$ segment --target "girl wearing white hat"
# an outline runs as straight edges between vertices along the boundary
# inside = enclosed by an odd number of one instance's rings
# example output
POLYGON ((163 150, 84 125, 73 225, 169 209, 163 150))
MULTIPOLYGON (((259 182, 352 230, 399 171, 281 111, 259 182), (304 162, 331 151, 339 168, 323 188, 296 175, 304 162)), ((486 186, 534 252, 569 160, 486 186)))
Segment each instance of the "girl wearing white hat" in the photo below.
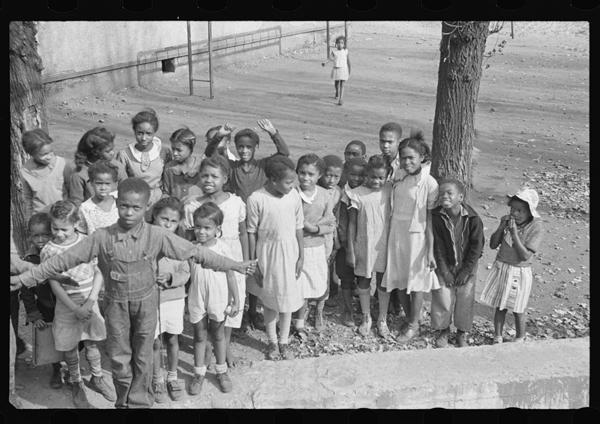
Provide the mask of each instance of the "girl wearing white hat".
POLYGON ((509 195, 508 204, 510 208, 510 214, 503 216, 497 229, 492 235, 490 241, 490 248, 495 249, 500 247, 491 271, 487 278, 485 287, 481 295, 480 301, 496 308, 494 319, 494 343, 501 343, 503 339, 503 328, 507 310, 512 310, 514 315, 516 331, 515 341, 523 341, 525 337, 525 314, 532 284, 532 275, 531 266, 533 255, 539 248, 542 238, 543 231, 540 216, 536 210, 538 202, 538 193, 532 189, 526 188, 519 191, 514 195, 509 195))

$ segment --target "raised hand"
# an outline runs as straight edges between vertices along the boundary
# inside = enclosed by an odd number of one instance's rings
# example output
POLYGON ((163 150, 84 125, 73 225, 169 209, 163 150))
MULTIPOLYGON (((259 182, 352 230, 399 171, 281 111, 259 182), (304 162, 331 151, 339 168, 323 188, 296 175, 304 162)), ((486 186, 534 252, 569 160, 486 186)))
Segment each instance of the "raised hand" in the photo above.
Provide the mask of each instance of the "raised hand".
POLYGON ((260 128, 269 133, 270 135, 274 135, 277 131, 273 124, 267 119, 261 119, 263 120, 258 120, 257 122, 260 128))

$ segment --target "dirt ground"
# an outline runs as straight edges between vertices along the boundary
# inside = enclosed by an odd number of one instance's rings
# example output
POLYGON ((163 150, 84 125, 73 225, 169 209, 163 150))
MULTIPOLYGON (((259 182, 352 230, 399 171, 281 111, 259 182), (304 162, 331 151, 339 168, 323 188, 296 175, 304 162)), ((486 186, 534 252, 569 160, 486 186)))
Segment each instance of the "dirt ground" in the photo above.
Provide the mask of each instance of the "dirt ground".
MULTIPOLYGON (((349 45, 352 70, 341 107, 336 105, 329 67, 320 67, 325 55, 325 46, 309 46, 280 56, 224 66, 215 65, 215 100, 208 99, 208 89, 199 83, 194 97, 187 96, 187 69, 165 75, 150 86, 92 96, 64 99, 48 98, 49 128, 57 153, 70 158, 83 131, 102 124, 117 134, 116 147, 121 148, 133 139, 130 118, 143 107, 152 107, 158 112, 160 127, 157 135, 165 142, 174 130, 185 124, 201 136, 210 127, 227 121, 239 128, 257 128, 256 119, 270 118, 290 146, 292 160, 309 151, 322 155, 333 153, 342 154, 345 144, 354 138, 366 141, 369 155, 378 153, 378 128, 385 122, 396 121, 407 127, 421 128, 430 142, 434 115, 441 24, 433 22, 351 22, 349 45)), ((485 60, 476 117, 474 190, 469 201, 484 220, 486 241, 499 223, 499 217, 508 212, 504 196, 526 183, 538 190, 541 199, 540 210, 546 231, 542 249, 535 256, 533 267, 535 282, 529 304, 527 332, 532 339, 575 337, 589 334, 589 32, 588 23, 515 22, 515 39, 510 39, 509 26, 489 37, 486 52, 507 41, 502 51, 485 60)), ((425 311, 420 339, 407 345, 382 341, 374 335, 363 339, 356 331, 341 325, 339 308, 326 308, 327 328, 320 336, 310 329, 308 341, 291 343, 298 357, 396 349, 432 348, 433 337, 425 311)), ((29 384, 37 379, 42 387, 48 388, 49 366, 32 369, 22 360, 16 377, 27 407, 71 407, 68 391, 32 390, 29 384)), ((263 359, 267 336, 260 331, 234 334, 233 348, 244 367, 263 359)), ((475 325, 470 342, 475 345, 491 343, 491 308, 477 304, 475 325)), ((180 377, 192 375, 192 341, 189 327, 181 338, 180 377)), ((480 261, 477 296, 496 254, 487 246, 480 261)), ((260 158, 275 151, 265 136, 257 154, 260 158)), ((390 330, 397 330, 402 317, 390 314, 390 330)), ((21 327, 21 336, 30 340, 30 327, 21 327)), ((509 334, 514 334, 512 316, 507 319, 509 334)))

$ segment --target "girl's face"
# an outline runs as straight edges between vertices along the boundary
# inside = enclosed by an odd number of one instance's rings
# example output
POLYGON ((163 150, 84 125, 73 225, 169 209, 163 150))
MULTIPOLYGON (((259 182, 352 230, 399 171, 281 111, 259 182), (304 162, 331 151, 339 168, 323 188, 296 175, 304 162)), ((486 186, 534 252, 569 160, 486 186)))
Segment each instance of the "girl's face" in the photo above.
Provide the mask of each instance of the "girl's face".
POLYGON ((353 158, 363 156, 363 154, 362 150, 360 146, 355 144, 351 144, 346 147, 346 148, 344 152, 344 157, 345 161, 348 161, 353 158))
POLYGON ((368 171, 366 176, 365 185, 370 188, 378 190, 385 184, 387 177, 387 170, 384 168, 373 168, 368 171))
POLYGON ((71 241, 76 238, 75 224, 71 222, 67 219, 59 219, 51 218, 51 225, 52 239, 55 243, 59 244, 63 244, 71 241))
POLYGON ((109 194, 114 191, 116 187, 116 182, 111 174, 107 173, 99 173, 101 174, 96 174, 91 182, 95 195, 96 199, 102 200, 111 195, 109 194))
POLYGON ((394 158, 398 151, 398 147, 400 138, 396 132, 392 131, 385 131, 380 135, 379 146, 382 154, 390 158, 394 158))
POLYGON ((336 46, 338 50, 339 50, 343 49, 345 45, 345 41, 340 39, 341 40, 336 41, 336 46))
POLYGON ((199 243, 204 244, 216 238, 217 237, 217 233, 221 228, 215 223, 213 219, 209 218, 199 218, 194 221, 194 232, 196 239, 199 243))
POLYGON ((327 168, 327 169, 324 175, 321 177, 320 182, 326 189, 331 189, 337 186, 341 178, 342 172, 343 171, 341 167, 335 167, 331 166, 327 168))
POLYGON ((252 139, 248 137, 240 137, 236 143, 236 149, 241 161, 244 162, 249 162, 254 156, 256 148, 256 145, 252 139))
POLYGON ((46 224, 42 223, 31 225, 30 230, 30 235, 29 240, 37 249, 41 250, 47 243, 51 238, 52 235, 51 230, 46 224))
POLYGON ((177 163, 182 163, 191 156, 192 151, 189 146, 184 143, 178 142, 174 142, 171 146, 172 148, 173 158, 177 163))
POLYGON ((144 122, 137 124, 134 128, 134 132, 136 140, 137 145, 135 146, 143 150, 149 147, 153 140, 155 134, 155 130, 153 126, 148 122, 144 122))
POLYGON ((321 176, 321 174, 315 164, 303 164, 298 170, 298 176, 299 184, 300 188, 304 191, 309 190, 313 190, 317 182, 321 176))
POLYGON ((400 153, 400 164, 401 168, 405 170, 409 174, 414 174, 418 172, 421 168, 423 157, 415 150, 409 147, 404 147, 400 153))
POLYGON ((515 221, 518 226, 528 221, 532 216, 530 212, 528 204, 525 202, 517 199, 513 199, 509 202, 510 210, 510 215, 515 221))
POLYGON ((270 180, 273 188, 275 191, 283 195, 288 194, 294 187, 296 180, 296 175, 294 171, 288 168, 282 178, 278 180, 272 179, 270 180))
POLYGON ((200 172, 200 187, 205 195, 210 195, 222 191, 224 185, 227 181, 227 176, 223 172, 221 168, 208 166, 204 166, 200 172))
POLYGON ((173 233, 177 230, 181 217, 179 211, 172 209, 167 207, 158 212, 154 218, 153 224, 164 228, 173 233))
POLYGON ((445 209, 451 209, 460 204, 463 200, 464 196, 458 189, 455 184, 449 183, 443 183, 439 188, 438 203, 445 209))
POLYGON ((46 144, 41 146, 38 150, 31 155, 32 159, 38 164, 42 166, 48 166, 52 161, 54 157, 54 153, 51 144, 46 144))
POLYGON ((114 145, 115 144, 111 143, 105 147, 102 151, 100 156, 102 160, 112 161, 113 160, 115 156, 114 145))
POLYGON ((350 188, 354 188, 360 186, 364 181, 365 176, 364 173, 364 166, 357 165, 353 165, 348 169, 347 181, 350 188))

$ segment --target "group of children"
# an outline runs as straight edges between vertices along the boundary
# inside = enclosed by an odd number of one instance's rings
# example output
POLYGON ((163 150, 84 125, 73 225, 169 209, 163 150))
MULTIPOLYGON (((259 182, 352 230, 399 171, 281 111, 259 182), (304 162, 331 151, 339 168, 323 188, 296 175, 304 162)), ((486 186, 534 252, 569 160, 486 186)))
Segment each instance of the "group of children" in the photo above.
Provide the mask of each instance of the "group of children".
MULTIPOLYGON (((260 137, 253 129, 238 130, 233 138, 236 155, 229 149, 234 129, 227 124, 208 129, 204 154, 195 153, 196 136, 188 127, 175 130, 167 148, 155 134, 159 124, 154 110, 144 110, 131 119, 135 140, 114 156, 114 135, 101 127, 86 132, 78 144, 75 166, 52 153, 52 139, 40 129, 23 133, 23 147, 30 157, 23 170, 31 251, 21 258, 11 250, 11 294, 20 292, 30 322, 37 328, 52 322, 55 349, 64 353, 75 406, 84 408, 88 403, 79 370, 79 349, 82 341, 92 373, 91 387, 121 408, 148 407, 157 402, 181 399, 184 390, 178 377, 178 335, 182 334, 186 307, 194 333, 194 375, 186 391, 192 396, 200 393, 206 374, 211 339, 218 385, 224 393, 233 389, 227 368, 236 362, 229 348, 232 330, 246 324, 266 331, 268 338, 267 358, 293 358, 289 345, 290 332, 304 340, 309 305, 315 302, 315 332, 325 329, 323 310, 327 299, 336 295, 340 285, 343 324, 354 327, 353 288, 357 290, 362 316, 357 330, 363 337, 371 333, 371 278, 375 277, 379 313, 375 327, 380 337, 391 337, 386 320, 391 293, 397 295, 407 322, 397 338, 403 342, 418 336, 424 293, 432 291, 431 315, 433 328, 438 330, 437 345, 446 347, 452 316, 457 330, 457 346, 465 346, 472 323, 477 264, 484 247, 483 225, 475 210, 464 202, 465 186, 455 178, 437 182, 430 174, 430 150, 419 131, 402 140, 402 126, 393 122, 382 125, 379 134, 380 153, 367 158, 365 143, 356 139, 347 144, 343 156, 306 154, 293 163, 284 139, 269 120, 257 121, 260 128, 269 134, 278 152, 267 158, 255 159, 260 137), (116 396, 103 378, 97 342, 106 339, 116 396), (163 375, 161 346, 167 345, 166 383, 163 375), (257 312, 258 298, 263 306, 263 317, 257 312)), ((542 233, 535 190, 524 189, 509 198, 510 211, 491 237, 490 248, 501 247, 481 299, 496 308, 494 342, 501 342, 506 309, 514 310, 518 341, 525 337, 524 313, 531 288, 531 257, 538 249, 542 233)), ((61 387, 60 363, 53 364, 52 387, 61 387)))

